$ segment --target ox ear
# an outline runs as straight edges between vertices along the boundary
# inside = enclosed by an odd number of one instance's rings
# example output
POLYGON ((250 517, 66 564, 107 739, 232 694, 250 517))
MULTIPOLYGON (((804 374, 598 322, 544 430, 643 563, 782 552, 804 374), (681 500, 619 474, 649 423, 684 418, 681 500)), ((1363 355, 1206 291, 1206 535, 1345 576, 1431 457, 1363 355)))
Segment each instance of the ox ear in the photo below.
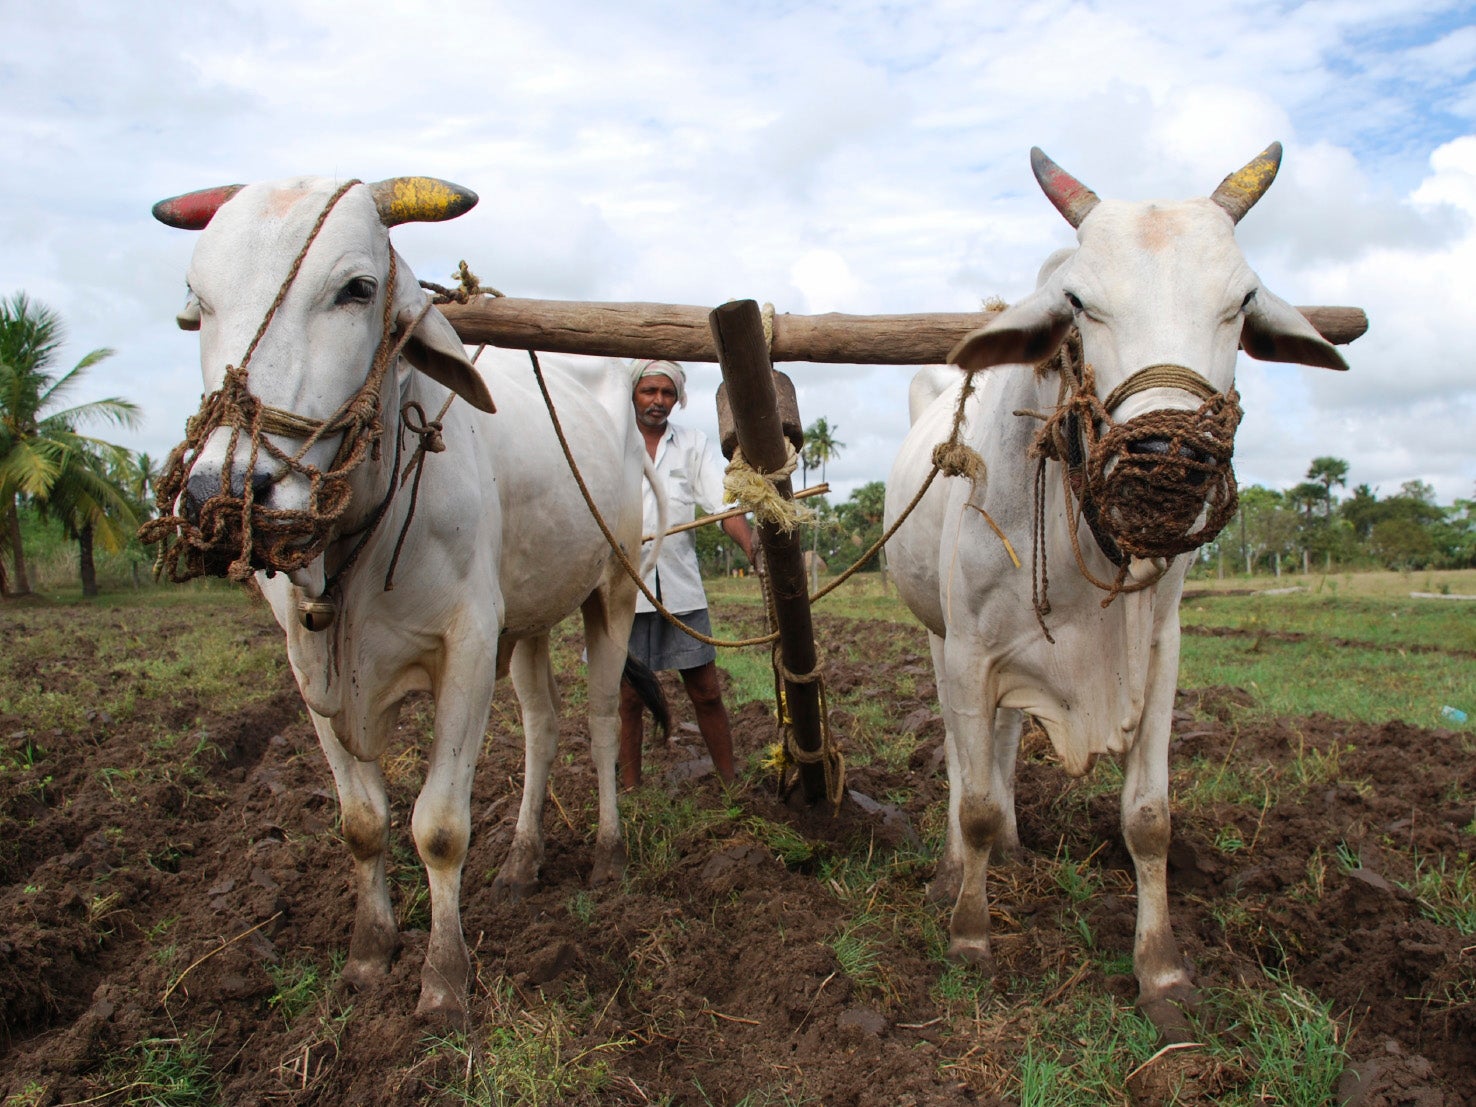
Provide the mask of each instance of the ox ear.
POLYGON ((1054 354, 1069 332, 1074 316, 1058 287, 1053 282, 1003 312, 988 324, 966 335, 948 355, 948 361, 967 370, 977 370, 1005 364, 1034 363, 1054 354))
MULTIPOLYGON (((405 345, 403 353, 413 366, 482 411, 495 414, 496 408, 482 375, 468 358, 459 337, 449 321, 433 306, 422 318, 405 345)), ((397 320, 400 327, 412 323, 416 312, 402 311, 397 320)))
POLYGON ((417 317, 421 319, 404 345, 403 355, 411 365, 482 411, 493 413, 496 408, 482 375, 467 357, 461 340, 447 319, 433 306, 421 316, 427 298, 410 268, 396 252, 396 282, 393 290, 396 325, 397 330, 414 324, 417 317))
POLYGON ((1246 313, 1241 336, 1241 346, 1248 355, 1259 360, 1289 362, 1337 370, 1346 370, 1348 365, 1336 348, 1324 339, 1297 309, 1263 287, 1258 290, 1246 313))

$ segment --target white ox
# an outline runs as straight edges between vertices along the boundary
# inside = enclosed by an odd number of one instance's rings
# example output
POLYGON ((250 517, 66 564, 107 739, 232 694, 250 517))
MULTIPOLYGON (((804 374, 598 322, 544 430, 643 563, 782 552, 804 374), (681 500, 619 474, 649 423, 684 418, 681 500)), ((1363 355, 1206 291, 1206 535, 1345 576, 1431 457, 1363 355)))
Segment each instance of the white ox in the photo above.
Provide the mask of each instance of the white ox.
MULTIPOLYGON (((945 725, 950 798, 948 840, 933 894, 953 897, 950 955, 990 963, 986 870, 992 852, 1018 849, 1013 776, 1024 714, 1042 724, 1067 772, 1082 775, 1101 752, 1123 755, 1122 828, 1137 871, 1139 900, 1133 956, 1140 1006, 1169 1037, 1183 1030, 1181 1003, 1193 998, 1189 972, 1172 935, 1167 903, 1166 856, 1169 842, 1168 745, 1181 639, 1177 612, 1188 560, 1121 559, 1128 585, 1158 581, 1102 604, 1106 594, 1078 572, 1070 532, 1075 529, 1084 565, 1099 580, 1110 584, 1119 573, 1062 487, 1061 461, 1048 461, 1043 487, 1044 548, 1049 574, 1049 642, 1037 617, 1030 581, 1034 462, 1026 457, 1040 423, 1023 412, 1049 413, 1059 401, 1056 374, 1036 372, 1035 363, 1054 354, 1075 325, 1102 398, 1145 367, 1187 366, 1223 394, 1233 387, 1237 345, 1258 358, 1342 369, 1345 362, 1299 313, 1262 286, 1234 241, 1233 226, 1270 183, 1281 156, 1277 143, 1206 197, 1179 202, 1103 202, 1035 149, 1031 159, 1042 189, 1078 231, 1078 248, 1051 257, 1035 292, 962 340, 948 359, 966 369, 986 369, 966 407, 961 440, 980 453, 988 473, 977 481, 938 478, 889 544, 889 561, 903 599, 928 629, 945 725), (1017 568, 991 520, 1019 553, 1024 568, 1017 568)), ((930 369, 916 376, 911 394, 913 425, 890 474, 885 501, 888 527, 913 498, 931 469, 934 446, 948 439, 961 386, 957 370, 930 369)), ((1202 397, 1168 386, 1133 393, 1109 414, 1120 423, 1164 408, 1196 412, 1202 397)))
MULTIPOLYGON (((527 770, 515 838, 495 891, 516 894, 535 884, 543 854, 541 814, 557 731, 547 632, 570 612, 582 608, 588 652, 589 725, 599 784, 599 819, 592 884, 618 879, 626 865, 616 806, 617 698, 637 587, 616 564, 570 474, 526 357, 482 378, 450 325, 434 308, 389 241, 388 227, 409 220, 450 218, 475 204, 475 194, 421 177, 350 186, 327 216, 264 331, 258 333, 296 258, 336 190, 333 181, 308 178, 189 194, 157 205, 154 214, 171 225, 203 230, 189 268, 190 303, 179 319, 184 329, 199 329, 205 388, 217 391, 251 349, 246 381, 252 398, 307 422, 297 430, 277 419, 254 452, 247 432, 220 425, 180 456, 187 475, 174 525, 195 534, 197 571, 220 572, 239 555, 238 575, 303 561, 287 572, 257 571, 256 578, 286 636, 290 662, 338 787, 345 838, 355 861, 357 908, 344 978, 356 986, 384 977, 400 942, 384 874, 391 819, 379 760, 405 695, 427 689, 435 704, 434 739, 410 827, 428 876, 432 917, 417 1013, 462 1016, 469 969, 459 913, 460 880, 471 832, 469 798, 497 676, 509 667, 526 728, 527 770), (269 550, 271 522, 329 510, 311 493, 312 476, 331 470, 342 436, 329 430, 308 446, 315 424, 340 411, 407 327, 414 328, 371 403, 384 429, 375 449, 348 477, 349 504, 315 547, 311 536, 294 536, 269 550), (402 479, 417 441, 406 425, 434 419, 451 393, 463 397, 444 412, 444 452, 426 454, 417 497, 402 479), (256 537, 240 555, 240 510, 248 472, 256 537), (273 445, 298 461, 290 466, 271 453, 273 445), (385 582, 398 547, 392 590, 385 582)), ((598 399, 572 379, 545 371, 561 422, 596 503, 627 551, 639 548, 644 457, 624 380, 610 380, 598 399)))

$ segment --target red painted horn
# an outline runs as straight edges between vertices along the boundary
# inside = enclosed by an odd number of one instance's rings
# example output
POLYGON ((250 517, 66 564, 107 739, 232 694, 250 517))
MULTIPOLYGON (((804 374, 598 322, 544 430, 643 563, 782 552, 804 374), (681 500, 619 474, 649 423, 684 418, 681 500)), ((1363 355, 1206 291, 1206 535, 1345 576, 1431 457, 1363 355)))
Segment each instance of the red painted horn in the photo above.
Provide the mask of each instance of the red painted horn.
POLYGON ((245 186, 240 184, 235 184, 196 191, 160 201, 153 206, 152 211, 155 218, 166 225, 187 230, 202 230, 207 226, 221 205, 231 198, 245 186))
POLYGON ((1060 167, 1037 147, 1032 147, 1030 154, 1032 170, 1046 196, 1074 229, 1079 227, 1083 219, 1100 201, 1096 194, 1060 167))

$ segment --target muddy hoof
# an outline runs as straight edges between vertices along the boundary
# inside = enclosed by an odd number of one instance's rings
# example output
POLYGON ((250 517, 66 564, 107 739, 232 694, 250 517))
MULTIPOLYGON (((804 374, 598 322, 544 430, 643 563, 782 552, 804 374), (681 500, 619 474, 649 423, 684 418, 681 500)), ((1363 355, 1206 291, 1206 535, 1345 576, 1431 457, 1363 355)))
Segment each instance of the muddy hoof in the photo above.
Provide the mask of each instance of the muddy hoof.
POLYGON ((934 880, 927 885, 926 896, 929 903, 938 907, 951 907, 957 900, 961 884, 960 876, 955 872, 948 872, 940 869, 934 880))
POLYGON ((352 960, 346 963, 340 975, 341 982, 351 990, 355 991, 367 989, 376 986, 387 978, 389 971, 389 960, 352 960))
POLYGON ((1195 1005, 1192 993, 1181 997, 1167 996, 1151 1000, 1140 1000, 1137 1005, 1140 1012, 1152 1022, 1164 1044, 1169 1045, 1191 1042, 1196 1040, 1193 1023, 1190 1016, 1195 1005))
POLYGON ((611 851, 605 856, 597 858, 590 875, 589 883, 590 889, 599 889, 617 885, 622 881, 628 867, 628 855, 622 846, 611 851))
POLYGON ((492 901, 496 904, 519 902, 539 891, 542 886, 536 877, 528 880, 509 878, 500 875, 493 880, 491 892, 492 901))
POLYGON ((993 975, 995 969, 993 956, 987 940, 967 939, 954 938, 950 943, 946 956, 951 960, 973 965, 988 975, 993 975))
POLYGON ((442 993, 432 993, 423 989, 415 1014, 418 1021, 439 1029, 465 1030, 468 1023, 468 1015, 465 1004, 460 998, 442 993))

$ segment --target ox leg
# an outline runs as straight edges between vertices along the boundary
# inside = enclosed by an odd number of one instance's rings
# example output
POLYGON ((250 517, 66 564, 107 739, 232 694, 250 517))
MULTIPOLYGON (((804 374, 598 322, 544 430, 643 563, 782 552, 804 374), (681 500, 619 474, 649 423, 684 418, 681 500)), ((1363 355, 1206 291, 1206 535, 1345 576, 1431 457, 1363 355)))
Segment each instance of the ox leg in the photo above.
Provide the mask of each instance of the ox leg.
POLYGON ((994 845, 994 853, 1003 860, 1018 857, 1022 851, 1018 830, 1015 797, 1015 772, 1024 719, 1020 710, 999 708, 995 714, 992 748, 995 785, 998 789, 999 802, 1004 814, 1004 824, 994 845))
POLYGON ((1139 1006, 1168 1041, 1187 1040, 1191 1029, 1184 1011, 1195 999, 1190 974, 1173 936, 1167 897, 1167 856, 1171 830, 1168 796, 1168 761, 1173 679, 1177 672, 1177 649, 1166 662, 1164 656, 1156 656, 1142 723, 1136 739, 1125 760, 1121 813, 1125 841, 1134 861, 1138 887, 1138 905, 1134 949, 1134 971, 1139 984, 1139 1006))
POLYGON ((1005 805, 1011 791, 999 777, 1000 760, 993 751, 995 710, 986 656, 977 643, 957 635, 945 642, 945 664, 940 683, 947 685, 945 718, 957 776, 957 839, 961 861, 960 886, 951 917, 949 956, 991 967, 987 889, 987 872, 991 851, 1003 840, 1009 821, 1005 805))
POLYGON ((551 667, 548 636, 521 639, 514 647, 511 658, 510 673, 521 711, 525 740, 525 772, 522 797, 513 842, 493 884, 493 897, 496 902, 520 899, 537 891, 544 852, 542 821, 548 783, 557 745, 557 703, 551 667))
POLYGON ((583 613, 588 660, 587 673, 588 716, 592 755, 597 772, 599 799, 598 826, 590 884, 594 888, 618 883, 624 876, 628 862, 618 812, 617 758, 620 736, 619 706, 621 681, 634 612, 635 586, 618 568, 619 579, 612 585, 608 583, 584 602, 583 613))
POLYGON ((432 917, 417 1016, 458 1023, 464 1020, 470 964, 462 932, 459 903, 462 872, 470 840, 470 800, 475 766, 483 743, 495 679, 495 651, 489 642, 448 653, 447 664, 436 689, 435 735, 427 764, 426 780, 416 800, 411 823, 412 834, 427 874, 432 917))
POLYGON ((963 865, 962 844, 959 831, 959 805, 961 794, 957 753, 947 691, 945 638, 930 632, 929 637, 939 702, 945 725, 944 751, 948 786, 947 823, 943 854, 934 877, 927 890, 928 900, 939 905, 956 902, 961 884, 963 865))
POLYGON ((322 748, 334 777, 340 805, 343 834, 354 859, 356 910, 348 957, 342 973, 343 980, 352 987, 364 987, 384 978, 399 947, 399 935, 387 888, 385 858, 388 847, 390 818, 387 794, 379 763, 360 761, 347 751, 338 740, 329 720, 310 711, 322 748))

